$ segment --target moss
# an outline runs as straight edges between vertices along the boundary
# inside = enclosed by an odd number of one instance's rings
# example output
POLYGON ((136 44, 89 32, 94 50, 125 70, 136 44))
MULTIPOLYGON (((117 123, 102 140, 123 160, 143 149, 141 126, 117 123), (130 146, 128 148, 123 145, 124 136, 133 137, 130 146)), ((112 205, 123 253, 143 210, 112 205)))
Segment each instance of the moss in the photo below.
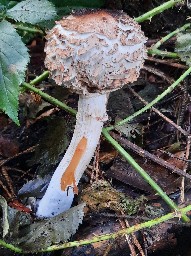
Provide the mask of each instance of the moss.
POLYGON ((131 215, 136 213, 139 211, 140 207, 145 199, 143 196, 140 197, 136 199, 133 199, 127 196, 123 193, 118 191, 110 185, 110 183, 106 181, 100 180, 95 182, 94 182, 91 186, 83 190, 82 196, 81 197, 82 199, 92 211, 99 211, 103 210, 108 209, 118 212, 119 211, 125 212, 126 214, 131 215))

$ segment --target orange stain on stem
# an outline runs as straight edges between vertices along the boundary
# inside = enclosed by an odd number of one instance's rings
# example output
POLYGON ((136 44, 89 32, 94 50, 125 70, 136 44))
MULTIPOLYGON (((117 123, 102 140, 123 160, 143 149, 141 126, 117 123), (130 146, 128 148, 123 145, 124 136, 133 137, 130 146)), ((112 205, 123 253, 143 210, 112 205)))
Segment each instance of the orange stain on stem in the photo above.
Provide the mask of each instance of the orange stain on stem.
POLYGON ((87 138, 83 137, 82 138, 78 144, 75 151, 70 163, 69 164, 66 170, 63 174, 61 180, 61 190, 65 191, 68 187, 73 186, 73 190, 75 194, 78 194, 78 189, 76 185, 75 176, 75 172, 78 165, 82 157, 85 152, 87 145, 87 138))

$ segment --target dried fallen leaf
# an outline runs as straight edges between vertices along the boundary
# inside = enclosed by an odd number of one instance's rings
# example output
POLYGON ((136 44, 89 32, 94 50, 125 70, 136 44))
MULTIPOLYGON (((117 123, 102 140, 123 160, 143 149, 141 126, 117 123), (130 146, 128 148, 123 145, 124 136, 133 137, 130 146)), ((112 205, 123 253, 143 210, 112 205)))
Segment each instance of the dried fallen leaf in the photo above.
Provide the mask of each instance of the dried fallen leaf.
POLYGON ((19 146, 17 141, 12 139, 7 138, 2 136, 0 136, 0 155, 1 155, 6 158, 9 157, 11 157, 19 153, 19 146))
POLYGON ((70 239, 71 236, 75 234, 79 226, 82 222, 84 215, 84 209, 85 203, 84 203, 72 208, 67 211, 56 216, 52 218, 40 220, 20 230, 20 237, 14 242, 26 252, 36 252, 42 250, 46 248, 52 244, 56 244, 61 242, 65 242, 70 239))
POLYGON ((2 209, 3 216, 2 221, 3 236, 4 238, 7 234, 9 230, 9 225, 8 218, 7 209, 8 205, 7 207, 7 202, 4 197, 0 196, 0 206, 2 209))
POLYGON ((37 179, 31 180, 22 186, 20 190, 18 191, 18 195, 20 198, 29 197, 34 197, 41 198, 44 194, 50 181, 51 177, 50 175, 46 175, 46 176, 42 178, 40 177, 35 178, 37 179))

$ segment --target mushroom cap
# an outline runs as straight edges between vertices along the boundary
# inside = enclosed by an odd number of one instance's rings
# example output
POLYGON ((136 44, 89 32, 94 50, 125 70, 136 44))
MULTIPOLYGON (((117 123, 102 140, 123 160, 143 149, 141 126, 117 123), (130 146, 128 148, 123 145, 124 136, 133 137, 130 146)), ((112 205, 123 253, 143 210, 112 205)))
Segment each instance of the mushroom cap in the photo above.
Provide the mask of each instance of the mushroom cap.
POLYGON ((83 9, 66 17, 61 20, 56 22, 56 25, 49 32, 46 37, 47 41, 45 48, 46 56, 45 61, 45 65, 50 71, 52 77, 58 85, 63 85, 80 94, 87 94, 96 92, 103 93, 115 90, 122 87, 124 84, 131 83, 137 80, 145 58, 146 58, 146 50, 145 46, 146 38, 141 30, 140 25, 122 11, 96 10, 89 10, 83 9))

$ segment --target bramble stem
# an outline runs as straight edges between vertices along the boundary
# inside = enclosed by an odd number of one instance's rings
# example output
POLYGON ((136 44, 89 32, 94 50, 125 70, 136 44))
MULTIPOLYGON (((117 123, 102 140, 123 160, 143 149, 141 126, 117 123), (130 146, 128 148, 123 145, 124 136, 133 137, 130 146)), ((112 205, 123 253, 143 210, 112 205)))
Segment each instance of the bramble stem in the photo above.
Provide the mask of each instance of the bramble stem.
POLYGON ((157 103, 162 99, 169 93, 177 86, 178 86, 180 82, 184 80, 191 72, 191 67, 190 67, 171 85, 162 93, 155 98, 154 100, 149 103, 144 107, 139 110, 130 116, 118 122, 114 125, 112 126, 106 127, 107 131, 109 131, 113 129, 115 129, 116 126, 122 125, 130 121, 134 118, 141 114, 152 107, 153 105, 157 103))
POLYGON ((164 51, 158 49, 162 44, 163 43, 168 40, 175 35, 183 31, 184 31, 191 26, 191 24, 188 23, 172 32, 167 35, 159 40, 156 44, 155 44, 149 49, 148 50, 148 54, 153 55, 158 55, 162 57, 175 58, 179 58, 179 55, 177 53, 164 51))
POLYGON ((135 233, 135 232, 146 228, 150 228, 154 226, 167 221, 176 217, 179 218, 191 210, 191 205, 181 209, 177 212, 170 213, 158 218, 152 219, 154 220, 149 220, 149 221, 134 225, 128 228, 120 230, 116 232, 111 234, 107 234, 96 236, 90 239, 83 240, 70 242, 59 245, 55 245, 51 246, 44 250, 43 251, 45 252, 58 250, 66 248, 80 246, 90 244, 101 241, 103 241, 111 239, 116 239, 116 238, 125 234, 130 234, 135 233))
MULTIPOLYGON (((167 204, 169 207, 176 211, 180 211, 178 207, 167 195, 158 185, 136 162, 135 161, 115 139, 112 138, 112 137, 107 130, 108 129, 103 128, 102 133, 104 136, 123 157, 129 162, 131 166, 133 166, 135 170, 139 173, 146 182, 158 193, 167 204)), ((184 222, 189 222, 190 220, 186 215, 182 215, 182 218, 184 222)))
POLYGON ((183 26, 175 30, 167 35, 163 37, 155 44, 151 47, 152 51, 154 49, 158 49, 161 45, 172 37, 179 33, 184 31, 191 26, 191 24, 189 23, 188 23, 183 26))
POLYGON ((173 52, 164 51, 157 49, 153 48, 149 48, 151 49, 148 49, 147 53, 154 56, 155 55, 157 55, 162 57, 173 58, 179 58, 179 55, 178 54, 173 52))
POLYGON ((155 8, 136 18, 135 17, 135 21, 140 22, 138 23, 145 21, 145 20, 149 20, 154 16, 161 13, 162 12, 168 9, 173 7, 174 6, 178 3, 180 3, 183 1, 181 0, 170 0, 155 8))
POLYGON ((44 72, 33 80, 31 81, 30 82, 31 85, 35 85, 35 84, 39 83, 45 79, 48 78, 49 74, 49 71, 44 71, 44 72))
MULTIPOLYGON (((57 106, 74 115, 78 112, 77 111, 68 106, 64 103, 51 96, 46 93, 43 92, 39 89, 38 89, 30 84, 25 82, 23 82, 22 85, 24 88, 29 89, 29 90, 34 92, 41 96, 41 97, 52 104, 57 106)), ((35 80, 39 80, 39 77, 35 79, 35 80)), ((33 83, 34 85, 34 81, 33 79, 33 83)))
POLYGON ((0 246, 15 252, 16 253, 23 253, 22 249, 11 244, 7 243, 3 240, 0 239, 0 246))

